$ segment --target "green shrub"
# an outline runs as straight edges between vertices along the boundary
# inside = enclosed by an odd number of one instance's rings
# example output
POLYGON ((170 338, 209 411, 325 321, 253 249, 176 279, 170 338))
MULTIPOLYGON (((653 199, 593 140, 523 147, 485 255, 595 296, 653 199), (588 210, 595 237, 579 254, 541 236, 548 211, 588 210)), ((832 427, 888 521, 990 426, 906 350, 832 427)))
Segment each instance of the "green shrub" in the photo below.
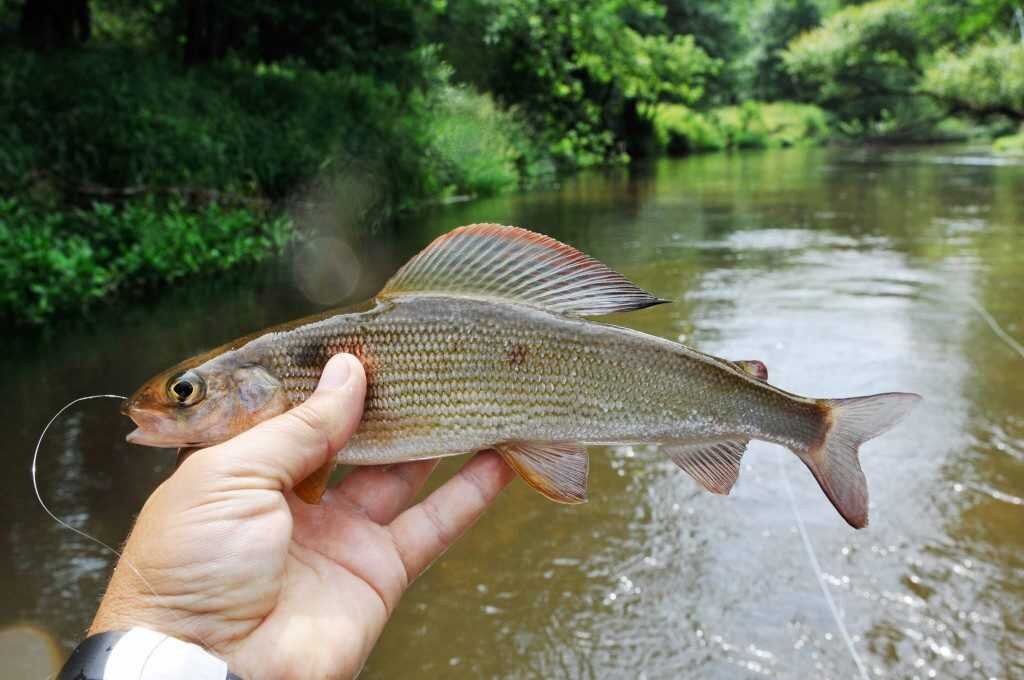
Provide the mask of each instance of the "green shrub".
POLYGON ((179 201, 161 204, 151 199, 130 203, 118 208, 98 202, 87 209, 57 212, 31 208, 16 199, 0 199, 0 317, 6 321, 38 323, 56 314, 82 310, 118 291, 133 288, 149 288, 203 272, 221 271, 252 263, 282 249, 293 230, 286 219, 244 209, 228 209, 214 205, 192 211, 179 201))
POLYGON ((476 92, 469 88, 445 86, 435 96, 435 104, 428 122, 432 149, 445 185, 442 193, 447 196, 462 192, 477 195, 492 195, 511 189, 545 171, 540 147, 533 141, 522 123, 511 113, 496 106, 490 97, 476 92))
POLYGON ((947 52, 940 54, 937 60, 925 73, 922 86, 924 90, 951 102, 954 106, 967 111, 1015 113, 1018 118, 1024 117, 1024 44, 1005 38, 990 44, 976 44, 962 54, 947 52))
POLYGON ((681 105, 660 105, 654 117, 659 144, 671 155, 731 148, 764 148, 824 142, 829 134, 828 116, 823 110, 815 106, 785 102, 762 103, 747 102, 739 106, 722 107, 701 113, 681 105))
POLYGON ((994 150, 999 153, 1012 154, 1024 154, 1024 129, 1016 134, 1003 136, 994 140, 993 145, 994 150))

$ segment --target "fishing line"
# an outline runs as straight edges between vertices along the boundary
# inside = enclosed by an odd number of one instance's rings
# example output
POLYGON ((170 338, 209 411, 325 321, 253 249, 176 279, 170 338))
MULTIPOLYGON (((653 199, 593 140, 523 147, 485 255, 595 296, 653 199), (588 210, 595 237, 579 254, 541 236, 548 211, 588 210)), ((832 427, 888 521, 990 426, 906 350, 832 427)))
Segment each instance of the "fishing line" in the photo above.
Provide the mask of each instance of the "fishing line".
POLYGON ((979 315, 989 326, 994 333, 1000 338, 1024 360, 1024 347, 1005 331, 986 309, 974 298, 970 296, 965 296, 966 300, 979 315))
MULTIPOLYGON (((43 501, 38 484, 37 465, 42 442, 49 429, 53 424, 66 410, 83 401, 106 398, 125 400, 126 396, 113 394, 98 394, 85 396, 77 398, 68 403, 59 410, 55 414, 44 427, 37 441, 32 459, 31 472, 33 488, 38 502, 45 512, 60 526, 73 532, 91 542, 100 546, 118 558, 118 564, 125 563, 146 587, 158 602, 162 603, 165 599, 157 593, 150 583, 135 565, 119 551, 103 541, 73 526, 56 515, 43 501)), ((184 616, 177 614, 177 621, 181 622, 185 620, 184 616)), ((210 648, 201 637, 197 636, 204 647, 210 648)), ((166 607, 169 612, 176 612, 172 607, 166 607)))
POLYGON ((870 680, 869 674, 855 647, 854 643, 845 626, 827 583, 806 529, 793 492, 787 472, 780 457, 779 465, 787 493, 807 555, 829 608, 847 648, 863 680, 870 680))
MULTIPOLYGON (((868 670, 856 649, 853 641, 843 621, 830 589, 826 581, 812 542, 807 531, 789 479, 788 473, 781 457, 778 457, 778 466, 783 479, 792 512, 796 521, 805 551, 834 621, 862 680, 870 680, 868 670)), ((790 349, 795 335, 794 327, 791 325, 786 345, 790 349)))

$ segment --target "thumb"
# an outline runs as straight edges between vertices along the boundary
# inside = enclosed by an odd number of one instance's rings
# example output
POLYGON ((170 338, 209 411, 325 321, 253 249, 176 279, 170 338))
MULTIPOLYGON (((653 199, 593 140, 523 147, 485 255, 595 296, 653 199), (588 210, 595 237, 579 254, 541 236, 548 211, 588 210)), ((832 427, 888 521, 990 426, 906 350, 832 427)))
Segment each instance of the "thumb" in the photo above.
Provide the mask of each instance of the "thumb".
POLYGON ((256 478, 281 490, 290 489, 340 451, 357 428, 362 415, 366 386, 365 374, 360 361, 350 354, 337 354, 330 359, 324 369, 315 392, 303 403, 280 415, 264 422, 228 441, 215 447, 219 451, 207 459, 217 461, 221 472, 230 477, 256 478))

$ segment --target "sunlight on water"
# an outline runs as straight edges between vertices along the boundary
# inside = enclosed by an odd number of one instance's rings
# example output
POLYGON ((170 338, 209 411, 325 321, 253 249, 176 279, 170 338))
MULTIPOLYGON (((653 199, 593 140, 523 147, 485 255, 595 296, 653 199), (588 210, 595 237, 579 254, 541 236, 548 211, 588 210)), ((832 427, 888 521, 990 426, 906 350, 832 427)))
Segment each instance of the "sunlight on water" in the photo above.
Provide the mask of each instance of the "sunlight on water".
MULTIPOLYGON (((472 532, 410 590, 361 677, 532 677, 757 678, 856 677, 857 669, 815 575, 785 485, 786 477, 839 618, 870 677, 1010 677, 1024 675, 1024 577, 1024 361, 985 316, 1016 342, 1024 341, 1024 167, 965 150, 802 150, 725 154, 660 163, 648 172, 597 174, 570 180, 556 190, 449 206, 413 220, 398 241, 381 236, 359 243, 339 232, 361 261, 341 269, 323 268, 298 288, 287 263, 247 282, 186 286, 152 307, 113 315, 97 328, 23 342, 3 367, 15 391, 14 413, 3 426, 16 465, 53 409, 77 394, 130 389, 171 362, 238 335, 313 311, 358 265, 360 293, 368 293, 431 237, 459 224, 493 220, 543 230, 603 260, 672 304, 609 319, 728 358, 763 360, 774 385, 811 396, 839 397, 893 390, 919 391, 926 399, 904 424, 861 449, 871 494, 871 526, 857 533, 845 526, 796 457, 774 445, 752 443, 737 487, 727 499, 706 494, 655 449, 641 446, 593 449, 589 504, 569 508, 548 503, 517 482, 472 532)), ((122 443, 128 427, 109 405, 90 405, 57 425, 40 462, 44 494, 63 518, 109 542, 119 543, 146 496, 172 466, 171 457, 122 443)), ((55 632, 67 649, 86 625, 112 565, 108 554, 53 527, 33 505, 27 475, 10 474, 3 493, 13 520, 3 561, 5 622, 30 622, 55 632)), ((435 484, 459 463, 446 460, 435 484)))

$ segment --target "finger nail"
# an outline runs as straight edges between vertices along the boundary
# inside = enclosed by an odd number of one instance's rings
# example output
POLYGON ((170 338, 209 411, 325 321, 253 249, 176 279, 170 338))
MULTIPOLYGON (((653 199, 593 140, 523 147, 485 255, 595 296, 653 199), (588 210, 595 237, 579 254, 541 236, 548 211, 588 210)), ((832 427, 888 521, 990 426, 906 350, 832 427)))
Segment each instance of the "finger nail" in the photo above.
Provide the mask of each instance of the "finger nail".
POLYGON ((341 388, 347 382, 352 371, 351 361, 355 360, 351 355, 343 354, 332 356, 325 367, 318 384, 317 390, 341 388))

